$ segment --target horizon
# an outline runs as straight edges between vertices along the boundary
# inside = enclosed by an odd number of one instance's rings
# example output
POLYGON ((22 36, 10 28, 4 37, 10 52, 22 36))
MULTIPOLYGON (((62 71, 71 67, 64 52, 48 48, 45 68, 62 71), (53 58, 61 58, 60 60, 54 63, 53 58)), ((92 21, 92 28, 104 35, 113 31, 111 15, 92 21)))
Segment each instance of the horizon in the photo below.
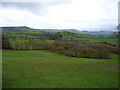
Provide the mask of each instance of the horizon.
POLYGON ((15 28, 13 27, 18 28, 19 28, 23 27, 28 28, 40 30, 46 30, 50 29, 48 30, 76 30, 82 32, 109 32, 109 31, 112 32, 110 31, 115 32, 113 31, 118 32, 118 29, 114 30, 106 30, 108 31, 101 30, 80 30, 72 28, 66 29, 63 28, 59 29, 52 29, 48 28, 48 29, 44 29, 40 28, 41 29, 37 28, 33 28, 26 26, 2 26, 4 27, 0 27, 1 28, 11 27, 15 28))

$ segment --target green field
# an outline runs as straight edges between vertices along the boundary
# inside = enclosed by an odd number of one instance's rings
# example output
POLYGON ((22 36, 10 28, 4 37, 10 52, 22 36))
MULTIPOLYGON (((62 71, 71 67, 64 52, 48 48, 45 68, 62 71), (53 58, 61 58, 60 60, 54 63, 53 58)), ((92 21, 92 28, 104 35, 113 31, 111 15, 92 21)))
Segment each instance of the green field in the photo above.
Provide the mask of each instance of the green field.
POLYGON ((0 50, 0 90, 2 87, 2 50, 0 50))
POLYGON ((111 59, 94 59, 82 58, 78 58, 70 57, 59 54, 53 53, 48 51, 38 50, 40 51, 34 50, 29 51, 21 50, 3 50, 2 56, 2 60, 3 68, 2 66, 3 73, 2 71, 3 77, 2 76, 3 82, 3 88, 118 88, 118 55, 114 54, 111 54, 111 59))

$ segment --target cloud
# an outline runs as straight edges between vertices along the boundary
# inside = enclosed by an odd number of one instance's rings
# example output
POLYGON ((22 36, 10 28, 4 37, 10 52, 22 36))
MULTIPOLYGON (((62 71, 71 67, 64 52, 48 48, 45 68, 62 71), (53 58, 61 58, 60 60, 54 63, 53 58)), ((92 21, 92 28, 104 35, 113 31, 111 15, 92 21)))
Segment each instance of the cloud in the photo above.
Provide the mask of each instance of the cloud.
POLYGON ((59 29, 63 28, 65 29, 69 29, 74 28, 72 29, 87 30, 104 30, 115 29, 117 25, 118 19, 118 10, 117 4, 118 6, 118 0, 68 0, 65 2, 62 0, 61 1, 61 2, 57 0, 57 1, 52 0, 51 2, 45 1, 47 2, 41 1, 43 2, 2 2, 2 7, 0 10, 0 19, 2 23, 0 23, 1 26, 28 26, 34 28, 52 29, 59 29))
POLYGON ((54 1, 54 0, 45 1, 47 0, 43 1, 40 1, 42 0, 35 2, 34 1, 34 0, 31 2, 2 2, 2 7, 5 8, 14 8, 24 10, 30 11, 30 12, 41 15, 45 13, 46 15, 47 13, 46 12, 48 8, 48 7, 53 6, 60 4, 63 4, 71 2, 71 0, 66 0, 64 3, 63 0, 59 1, 59 0, 54 1))

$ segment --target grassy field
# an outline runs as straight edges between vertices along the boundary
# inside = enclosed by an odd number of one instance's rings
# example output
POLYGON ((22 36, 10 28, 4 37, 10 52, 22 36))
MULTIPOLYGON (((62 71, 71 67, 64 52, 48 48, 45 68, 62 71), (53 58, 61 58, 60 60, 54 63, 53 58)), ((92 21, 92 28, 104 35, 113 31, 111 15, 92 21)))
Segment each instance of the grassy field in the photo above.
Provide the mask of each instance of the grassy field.
POLYGON ((97 41, 97 43, 101 42, 105 42, 110 43, 116 45, 118 45, 118 39, 114 39, 116 38, 112 39, 106 38, 94 37, 90 37, 88 38, 84 38, 83 41, 94 43, 96 43, 97 41))
POLYGON ((3 50, 3 62, 2 60, 3 68, 2 66, 3 70, 3 88, 117 88, 118 86, 118 55, 113 54, 111 55, 111 59, 97 59, 79 58, 69 57, 62 55, 54 53, 47 51, 39 51, 33 50, 29 51, 11 50, 3 50))
POLYGON ((0 90, 2 87, 2 50, 0 50, 0 90))
POLYGON ((105 34, 106 35, 101 35, 102 37, 96 35, 98 34, 92 35, 94 34, 77 34, 63 33, 62 31, 63 37, 63 39, 68 40, 74 40, 87 42, 92 43, 96 43, 105 42, 110 43, 116 45, 118 45, 118 38, 107 38, 104 36, 108 36, 105 34))

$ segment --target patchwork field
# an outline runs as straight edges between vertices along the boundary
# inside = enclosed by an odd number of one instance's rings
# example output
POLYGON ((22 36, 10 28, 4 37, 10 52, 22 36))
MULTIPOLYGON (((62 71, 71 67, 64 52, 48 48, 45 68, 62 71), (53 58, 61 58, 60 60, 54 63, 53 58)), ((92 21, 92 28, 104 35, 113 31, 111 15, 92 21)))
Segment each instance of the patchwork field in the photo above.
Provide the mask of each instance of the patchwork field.
POLYGON ((3 88, 118 88, 118 55, 114 54, 111 54, 111 59, 99 59, 81 58, 69 57, 61 54, 57 54, 49 51, 37 50, 30 50, 32 51, 24 50, 3 50, 2 57, 2 62, 3 68, 2 66, 3 73, 2 71, 3 78, 2 76, 3 82, 3 88))

